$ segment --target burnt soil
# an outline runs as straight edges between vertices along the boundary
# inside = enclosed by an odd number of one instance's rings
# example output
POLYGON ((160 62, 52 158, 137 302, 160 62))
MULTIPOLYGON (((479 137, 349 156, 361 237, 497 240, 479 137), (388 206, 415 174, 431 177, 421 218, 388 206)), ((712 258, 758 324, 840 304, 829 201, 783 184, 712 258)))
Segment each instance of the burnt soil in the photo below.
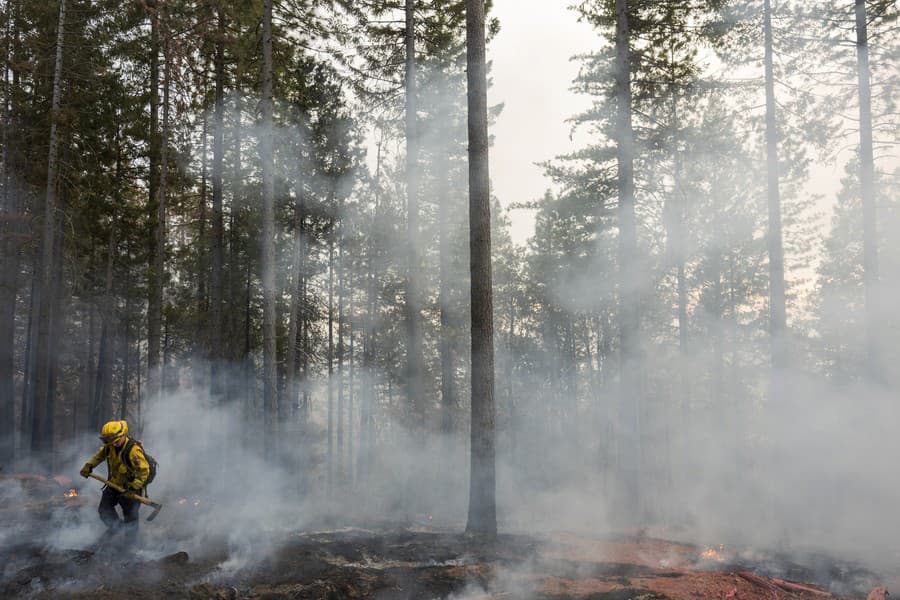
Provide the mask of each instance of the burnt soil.
MULTIPOLYGON (((584 534, 504 535, 489 540, 460 533, 386 522, 340 527, 328 522, 302 531, 260 532, 237 547, 225 537, 200 540, 180 538, 175 523, 166 530, 158 523, 142 523, 141 540, 132 547, 120 538, 102 535, 91 544, 80 534, 68 548, 57 533, 60 526, 75 527, 85 519, 96 520, 94 496, 63 497, 67 485, 37 476, 0 476, 0 481, 29 491, 27 503, 0 505, 0 598, 65 598, 118 599, 184 598, 195 600, 279 599, 476 600, 485 599, 694 600, 698 599, 781 600, 808 598, 865 599, 869 590, 883 579, 857 565, 823 556, 751 552, 722 547, 707 549, 641 534, 599 537, 584 534), (777 588, 769 578, 805 583, 819 592, 777 588), (56 540, 52 546, 40 540, 56 540)), ((168 507, 175 518, 182 509, 186 518, 195 519, 190 505, 168 507)))
POLYGON ((835 598, 864 598, 876 578, 865 570, 836 563, 804 566, 781 557, 766 558, 779 573, 767 573, 765 564, 730 563, 719 557, 711 563, 701 558, 701 548, 641 536, 600 539, 564 534, 539 538, 521 535, 502 535, 492 541, 462 534, 393 528, 375 530, 359 528, 285 535, 272 550, 247 562, 243 567, 230 568, 226 551, 195 558, 182 551, 151 559, 143 552, 133 553, 110 541, 90 549, 53 550, 18 542, 0 550, 3 567, 0 598, 178 598, 226 600, 242 598, 273 599, 460 599, 503 598, 622 600, 648 600, 712 598, 765 599, 816 598, 816 594, 767 589, 737 576, 737 572, 753 569, 757 575, 778 577, 789 573, 824 590, 832 589, 835 598))

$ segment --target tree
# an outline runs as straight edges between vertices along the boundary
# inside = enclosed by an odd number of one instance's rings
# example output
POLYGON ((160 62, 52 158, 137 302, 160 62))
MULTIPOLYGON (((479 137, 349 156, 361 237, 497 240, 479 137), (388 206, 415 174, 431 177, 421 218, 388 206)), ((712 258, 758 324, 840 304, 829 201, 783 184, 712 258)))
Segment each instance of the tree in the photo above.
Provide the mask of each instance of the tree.
MULTIPOLYGON (((51 106, 51 117, 41 257, 41 284, 39 296, 38 352, 35 376, 35 403, 33 415, 31 445, 32 451, 41 454, 52 452, 54 445, 54 377, 56 333, 52 327, 59 324, 54 310, 57 306, 57 256, 59 240, 56 216, 59 160, 58 151, 59 140, 58 125, 60 106, 66 8, 66 0, 60 0, 51 106)), ((49 455, 40 457, 49 460, 49 455)))
POLYGON ((274 186, 273 123, 272 18, 272 0, 263 0, 263 62, 261 106, 262 112, 262 133, 259 144, 262 167, 263 191, 262 238, 261 242, 263 301, 263 380, 264 442, 267 455, 271 456, 275 448, 275 436, 277 429, 276 366, 275 241, 274 186))
MULTIPOLYGON (((18 275, 21 263, 21 249, 20 232, 21 190, 16 164, 20 153, 18 144, 12 143, 17 136, 14 120, 13 85, 18 75, 11 82, 8 69, 4 69, 3 111, 2 168, 0 179, 2 187, 2 200, 0 204, 0 257, 2 261, 0 268, 0 464, 9 463, 15 456, 14 436, 15 432, 15 334, 16 300, 18 288, 18 275)), ((5 14, 5 58, 8 64, 13 62, 18 44, 18 32, 14 14, 17 10, 18 3, 7 2, 5 14)))
POLYGON ((212 191, 212 228, 209 303, 210 309, 208 337, 211 365, 211 393, 214 398, 220 399, 223 392, 222 369, 225 355, 223 345, 223 333, 224 321, 222 313, 223 303, 223 246, 224 240, 223 189, 224 139, 224 109, 225 59, 224 52, 226 23, 224 9, 221 5, 217 7, 217 33, 215 43, 214 62, 215 82, 213 142, 212 191))
POLYGON ((497 532, 495 490, 495 435, 493 317, 491 251, 490 187, 488 155, 489 147, 487 111, 487 83, 485 53, 485 8, 483 0, 466 0, 466 15, 468 84, 469 180, 470 259, 471 263, 471 460, 468 522, 466 532, 494 536, 497 532))
POLYGON ((418 160, 418 106, 416 74, 416 21, 415 0, 405 0, 405 27, 404 36, 406 57, 405 64, 405 111, 407 222, 408 268, 406 288, 407 372, 408 399, 415 421, 420 424, 424 421, 424 404, 422 379, 422 351, 419 276, 419 216, 418 197, 419 193, 418 160))
POLYGON ((150 79, 149 100, 150 110, 148 156, 149 167, 148 180, 148 200, 147 204, 149 231, 147 324, 148 354, 147 352, 148 397, 155 398, 161 393, 160 357, 161 353, 163 297, 163 279, 162 266, 164 262, 165 245, 164 220, 160 220, 160 213, 165 211, 160 207, 161 191, 161 151, 162 145, 159 129, 159 95, 160 11, 158 0, 147 6, 150 23, 150 79))

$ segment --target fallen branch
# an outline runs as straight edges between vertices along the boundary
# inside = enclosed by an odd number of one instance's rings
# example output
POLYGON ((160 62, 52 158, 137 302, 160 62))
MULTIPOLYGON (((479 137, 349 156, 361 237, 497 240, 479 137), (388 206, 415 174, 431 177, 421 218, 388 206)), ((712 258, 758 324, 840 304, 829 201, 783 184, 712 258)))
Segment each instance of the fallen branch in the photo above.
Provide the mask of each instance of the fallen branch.
POLYGON ((781 600, 781 590, 773 584, 770 580, 746 571, 741 571, 736 574, 742 578, 751 583, 769 591, 775 600, 781 600))
POLYGON ((830 598, 834 596, 831 593, 805 585, 787 581, 776 578, 772 578, 771 581, 776 585, 788 591, 796 591, 806 593, 808 593, 822 597, 826 597, 830 598))

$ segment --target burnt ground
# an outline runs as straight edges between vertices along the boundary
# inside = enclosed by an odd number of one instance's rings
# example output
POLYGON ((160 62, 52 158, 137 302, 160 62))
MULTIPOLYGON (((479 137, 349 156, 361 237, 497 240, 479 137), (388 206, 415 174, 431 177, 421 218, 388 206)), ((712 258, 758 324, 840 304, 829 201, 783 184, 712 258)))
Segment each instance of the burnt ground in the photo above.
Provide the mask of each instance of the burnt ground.
POLYGON ((698 548, 650 538, 624 538, 592 539, 571 534, 539 538, 520 535, 502 535, 490 541, 462 534, 393 528, 386 530, 351 529, 287 535, 274 550, 241 567, 230 568, 226 551, 196 559, 181 551, 157 559, 126 551, 109 541, 89 549, 46 549, 23 542, 1 549, 0 558, 4 565, 0 598, 190 598, 195 600, 252 598, 265 599, 438 599, 469 600, 488 598, 627 600, 734 598, 749 600, 768 598, 816 598, 830 588, 836 598, 865 598, 876 577, 863 569, 837 563, 806 566, 774 556, 766 559, 779 571, 770 576, 788 575, 817 586, 821 592, 794 592, 761 586, 736 574, 753 568, 757 575, 766 576, 766 565, 703 561, 698 548))
POLYGON ((734 599, 743 600, 821 598, 863 599, 882 578, 854 564, 819 555, 748 552, 723 547, 708 549, 642 535, 596 537, 584 534, 502 535, 492 541, 428 527, 411 528, 392 522, 326 530, 264 533, 240 549, 223 537, 200 541, 179 538, 174 530, 165 530, 157 523, 142 523, 142 542, 130 549, 114 538, 83 536, 71 538, 49 535, 62 521, 95 520, 94 497, 61 499, 54 493, 50 498, 0 510, 0 598, 71 598, 114 599, 186 598, 194 600, 281 599, 439 599, 443 600, 518 599, 661 600, 734 599), (779 587, 771 578, 807 584, 809 589, 779 587), (164 546, 153 545, 154 536, 168 540, 164 546), (177 551, 181 544, 192 552, 177 551))

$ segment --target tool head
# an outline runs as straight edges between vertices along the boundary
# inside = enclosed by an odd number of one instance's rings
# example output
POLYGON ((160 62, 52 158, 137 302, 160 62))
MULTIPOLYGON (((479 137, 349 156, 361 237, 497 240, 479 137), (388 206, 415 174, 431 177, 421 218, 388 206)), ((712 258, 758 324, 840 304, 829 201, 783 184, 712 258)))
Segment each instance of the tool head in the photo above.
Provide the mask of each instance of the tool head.
POLYGON ((162 506, 162 505, 157 503, 151 506, 155 507, 154 508, 153 512, 148 516, 146 520, 149 522, 154 520, 161 510, 162 506))

